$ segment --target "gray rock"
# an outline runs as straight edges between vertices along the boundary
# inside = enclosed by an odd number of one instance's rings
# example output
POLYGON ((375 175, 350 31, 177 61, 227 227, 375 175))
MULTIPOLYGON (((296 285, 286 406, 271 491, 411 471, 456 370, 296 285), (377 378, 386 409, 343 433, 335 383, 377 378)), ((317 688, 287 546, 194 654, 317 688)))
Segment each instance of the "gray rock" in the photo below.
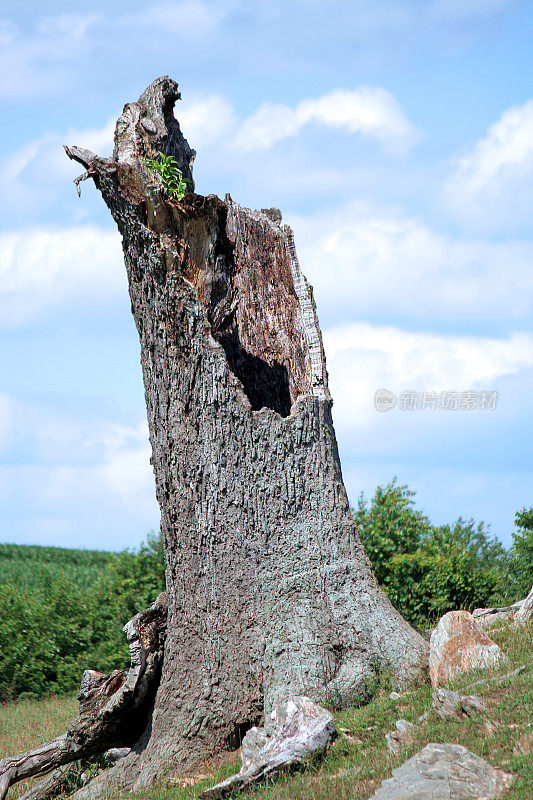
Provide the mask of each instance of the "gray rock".
POLYGON ((370 800, 465 800, 477 798, 497 799, 513 780, 513 776, 495 768, 460 745, 430 743, 414 756, 392 772, 392 778, 385 780, 370 800))
POLYGON ((412 743, 413 739, 413 733, 416 727, 414 724, 400 718, 395 724, 397 729, 385 735, 389 751, 394 754, 398 754, 403 746, 412 743))
POLYGON ((231 777, 202 793, 201 798, 222 798, 238 790, 274 776, 287 767, 300 763, 309 755, 324 750, 333 739, 336 733, 332 715, 308 698, 301 696, 274 707, 269 725, 264 728, 253 728, 244 736, 241 754, 242 766, 240 773, 231 777))
POLYGON ((453 691, 441 688, 437 688, 432 694, 432 705, 434 710, 439 717, 445 719, 462 719, 466 717, 472 717, 486 709, 485 704, 480 698, 474 695, 465 696, 453 691))
POLYGON ((533 734, 529 733, 524 733, 520 738, 515 746, 513 750, 513 755, 517 756, 522 755, 530 755, 533 751, 533 734))
POLYGON ((401 698, 401 696, 398 692, 394 691, 392 691, 389 696, 390 699, 393 700, 397 700, 401 698))
POLYGON ((104 753, 103 760, 106 767, 112 766, 114 764, 118 761, 127 756, 131 751, 131 747, 124 747, 120 748, 112 748, 108 750, 104 753))

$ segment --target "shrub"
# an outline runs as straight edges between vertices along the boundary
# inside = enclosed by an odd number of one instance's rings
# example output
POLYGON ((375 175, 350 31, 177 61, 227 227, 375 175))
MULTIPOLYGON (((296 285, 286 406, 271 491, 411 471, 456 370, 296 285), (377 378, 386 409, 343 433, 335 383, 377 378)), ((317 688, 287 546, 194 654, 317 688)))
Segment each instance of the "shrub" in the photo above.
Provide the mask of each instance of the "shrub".
POLYGON ((178 167, 177 163, 173 156, 164 154, 159 150, 156 159, 145 159, 144 162, 150 171, 160 175, 165 190, 170 197, 179 200, 183 199, 187 191, 187 184, 191 182, 183 177, 182 171, 178 167))
POLYGON ((509 555, 495 538, 491 537, 488 529, 483 522, 476 525, 473 520, 458 519, 453 525, 434 526, 414 505, 415 493, 394 480, 386 486, 378 487, 369 508, 361 495, 355 516, 363 543, 379 583, 401 614, 414 624, 424 624, 450 610, 460 608, 467 609, 507 600, 509 591, 509 555))

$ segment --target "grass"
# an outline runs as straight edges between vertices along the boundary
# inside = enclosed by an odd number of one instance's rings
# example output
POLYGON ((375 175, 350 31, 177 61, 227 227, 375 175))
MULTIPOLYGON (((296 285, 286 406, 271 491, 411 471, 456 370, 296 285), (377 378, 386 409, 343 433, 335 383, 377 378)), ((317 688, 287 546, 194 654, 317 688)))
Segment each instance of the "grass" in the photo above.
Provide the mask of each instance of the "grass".
MULTIPOLYGON (((0 706, 0 760, 7 756, 11 756, 34 748, 46 741, 50 740, 65 732, 70 722, 76 717, 78 710, 76 695, 70 696, 54 697, 42 700, 26 699, 0 706)), ((17 798, 30 788, 38 779, 31 779, 20 782, 10 789, 9 798, 17 798)))
MULTIPOLYGON (((516 780, 506 796, 506 800, 530 800, 533 795, 533 758, 529 756, 513 756, 513 749, 523 732, 533 732, 533 624, 527 630, 499 629, 490 633, 510 659, 505 666, 495 671, 480 671, 463 676, 450 684, 450 688, 478 695, 486 701, 487 712, 475 718, 462 721, 439 720, 433 712, 425 724, 419 724, 418 719, 431 705, 431 688, 427 686, 403 693, 398 701, 389 700, 390 686, 382 685, 377 695, 366 707, 345 709, 334 716, 340 736, 322 757, 310 760, 304 768, 283 776, 276 782, 253 789, 245 796, 258 800, 367 800, 391 771, 430 742, 445 742, 461 744, 496 766, 516 775, 516 780), (414 744, 405 747, 397 757, 388 753, 384 736, 401 717, 417 724, 414 744), (523 665, 527 666, 523 673, 500 682, 489 680, 523 665), (489 721, 493 724, 490 733, 485 726, 489 721), (480 685, 472 686, 479 679, 480 685)), ((0 707, 0 757, 30 748, 64 731, 76 712, 76 701, 71 697, 40 701, 28 700, 0 707)), ((193 800, 203 789, 240 770, 240 760, 236 751, 220 759, 218 768, 206 765, 192 785, 182 786, 172 777, 142 794, 143 800, 193 800)), ((28 787, 21 784, 11 790, 10 797, 17 797, 28 787)))

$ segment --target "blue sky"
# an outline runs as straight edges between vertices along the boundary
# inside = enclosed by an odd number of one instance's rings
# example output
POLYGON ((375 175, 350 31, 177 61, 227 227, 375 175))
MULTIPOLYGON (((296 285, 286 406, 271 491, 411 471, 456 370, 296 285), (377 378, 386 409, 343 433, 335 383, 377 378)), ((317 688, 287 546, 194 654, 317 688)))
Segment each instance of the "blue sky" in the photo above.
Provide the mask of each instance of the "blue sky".
POLYGON ((183 97, 175 112, 191 145, 198 151, 195 167, 197 191, 231 196, 249 207, 278 206, 294 229, 302 268, 314 286, 325 341, 337 434, 350 500, 397 476, 417 492, 418 503, 437 524, 463 517, 484 520, 504 543, 509 544, 515 511, 533 502, 531 399, 533 395, 533 113, 531 40, 533 3, 508 0, 284 0, 186 0, 158 3, 89 1, 76 13, 69 2, 3 2, 0 18, 0 100, 3 112, 0 158, 0 333, 3 364, 0 387, 0 541, 105 548, 135 547, 158 522, 149 454, 137 337, 131 317, 118 234, 94 186, 84 183, 79 201, 71 182, 78 170, 63 154, 62 143, 79 144, 106 156, 111 150, 114 118, 155 78, 165 73, 178 80, 183 97), (499 392, 494 410, 400 409, 401 392, 456 392, 499 392), (374 409, 374 392, 385 387, 399 399, 395 408, 383 414, 374 409))

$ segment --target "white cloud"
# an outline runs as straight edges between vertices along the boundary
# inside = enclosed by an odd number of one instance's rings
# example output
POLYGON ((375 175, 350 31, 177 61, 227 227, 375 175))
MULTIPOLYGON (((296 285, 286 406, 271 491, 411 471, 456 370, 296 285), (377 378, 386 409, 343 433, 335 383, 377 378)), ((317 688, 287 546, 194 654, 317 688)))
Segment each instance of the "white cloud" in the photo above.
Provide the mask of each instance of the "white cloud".
POLYGON ((526 241, 495 242, 471 239, 458 239, 435 232, 420 222, 398 213, 373 209, 358 203, 351 203, 328 213, 291 218, 303 271, 314 286, 320 315, 327 320, 396 315, 406 319, 438 322, 461 321, 466 325, 530 319, 533 312, 533 273, 530 267, 533 256, 533 243, 526 241))
POLYGON ((392 94, 381 88, 361 87, 355 90, 337 89, 318 98, 303 100, 294 107, 281 104, 264 103, 248 118, 243 122, 236 141, 237 146, 246 150, 269 147, 279 141, 297 135, 305 125, 316 123, 339 129, 351 134, 358 133, 365 137, 377 140, 391 150, 407 150, 414 144, 419 136, 399 104, 392 94))
POLYGON ((435 334, 404 331, 396 328, 371 325, 363 323, 353 323, 324 331, 324 342, 330 377, 330 387, 335 403, 335 420, 343 432, 366 427, 369 420, 378 418, 373 406, 374 393, 379 388, 385 388, 396 393, 403 391, 493 391, 498 381, 505 376, 514 375, 533 367, 533 334, 518 333, 506 338, 463 336, 446 336, 435 334))
POLYGON ((12 398, 0 398, 0 428, 2 423, 4 399, 9 407, 9 433, 2 444, 3 465, 0 469, 0 494, 2 506, 0 525, 6 539, 55 544, 61 544, 112 549, 138 544, 151 528, 157 528, 159 519, 146 422, 130 426, 101 419, 95 421, 74 416, 38 403, 18 402, 12 398))
POLYGON ((98 15, 73 13, 44 18, 36 26, 31 35, 23 35, 13 23, 7 20, 0 21, 0 39, 3 45, 0 54, 0 73, 2 77, 0 97, 22 99, 32 96, 40 96, 63 88, 70 82, 71 74, 65 67, 65 62, 80 60, 90 46, 89 32, 101 20, 98 15))
POLYGON ((511 108, 504 113, 498 122, 489 129, 486 137, 476 144, 468 154, 458 160, 456 179, 461 182, 461 187, 471 194, 483 192, 499 179, 505 176, 508 170, 533 166, 533 99, 523 105, 511 108))
POLYGON ((182 34, 195 38, 204 37, 216 31, 231 6, 227 3, 221 2, 207 3, 200 0, 182 0, 182 2, 163 2, 150 5, 141 12, 124 15, 120 20, 123 24, 139 27, 144 30, 157 29, 161 32, 168 34, 182 34))
POLYGON ((180 126, 185 137, 193 148, 207 147, 216 143, 235 130, 238 123, 233 107, 223 96, 211 94, 201 98, 189 99, 184 103, 180 103, 176 111, 176 116, 179 120, 180 126))
POLYGON ((63 149, 64 144, 77 144, 93 151, 98 155, 105 156, 110 156, 113 148, 113 138, 116 118, 112 117, 100 128, 88 128, 82 129, 73 127, 68 129, 63 133, 49 133, 20 146, 6 157, 0 161, 0 174, 4 187, 8 181, 12 182, 25 177, 28 172, 31 183, 43 181, 50 183, 59 176, 70 176, 72 172, 72 165, 67 158, 63 149))
POLYGON ((508 109, 495 124, 490 127, 486 136, 455 161, 454 170, 446 186, 447 201, 459 216, 466 214, 473 220, 484 218, 494 227, 503 221, 510 221, 524 217, 530 219, 533 170, 533 100, 529 100, 525 104, 508 109))
POLYGON ((83 303, 93 304, 126 291, 120 239, 117 233, 102 230, 88 225, 64 229, 34 229, 0 233, 0 325, 7 326, 18 325, 45 314, 76 298, 83 303))
POLYGON ((67 158, 63 148, 64 144, 76 144, 87 148, 99 155, 106 156, 112 154, 115 119, 111 118, 100 128, 70 128, 62 133, 47 133, 18 147, 0 159, 0 181, 3 190, 0 199, 0 212, 5 224, 8 219, 12 225, 27 224, 28 219, 40 220, 44 215, 49 217, 52 208, 56 209, 55 218, 65 216, 76 221, 86 213, 86 206, 73 203, 76 196, 72 181, 75 176, 81 173, 82 169, 67 158), (59 206, 62 199, 66 200, 66 209, 63 213, 59 206))

